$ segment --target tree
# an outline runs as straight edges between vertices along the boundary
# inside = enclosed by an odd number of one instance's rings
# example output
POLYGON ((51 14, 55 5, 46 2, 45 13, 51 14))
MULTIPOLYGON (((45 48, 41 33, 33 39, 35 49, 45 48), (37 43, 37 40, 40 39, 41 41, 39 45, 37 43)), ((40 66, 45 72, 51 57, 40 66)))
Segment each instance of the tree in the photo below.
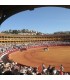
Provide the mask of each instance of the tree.
POLYGON ((18 34, 18 31, 17 30, 13 30, 12 33, 13 34, 18 34))
POLYGON ((42 33, 41 32, 37 32, 36 35, 41 35, 42 33))
POLYGON ((27 31, 24 29, 22 29, 21 32, 24 33, 27 31))

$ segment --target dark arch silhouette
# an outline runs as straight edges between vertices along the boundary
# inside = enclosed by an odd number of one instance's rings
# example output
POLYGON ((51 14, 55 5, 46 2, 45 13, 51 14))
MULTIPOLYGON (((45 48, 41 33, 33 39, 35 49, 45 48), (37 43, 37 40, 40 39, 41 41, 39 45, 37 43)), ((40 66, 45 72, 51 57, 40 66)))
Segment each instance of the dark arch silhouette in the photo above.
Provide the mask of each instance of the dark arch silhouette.
POLYGON ((9 17, 21 11, 30 10, 34 10, 35 8, 44 7, 61 7, 70 9, 70 5, 0 5, 0 26, 2 23, 3 22, 9 17))

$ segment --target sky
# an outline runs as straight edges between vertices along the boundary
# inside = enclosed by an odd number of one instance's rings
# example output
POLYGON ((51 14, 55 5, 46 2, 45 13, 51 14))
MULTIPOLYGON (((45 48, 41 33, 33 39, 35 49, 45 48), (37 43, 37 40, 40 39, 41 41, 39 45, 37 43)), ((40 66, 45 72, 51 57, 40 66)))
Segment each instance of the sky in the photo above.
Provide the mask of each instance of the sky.
POLYGON ((37 31, 44 33, 52 33, 62 31, 70 31, 70 9, 65 8, 53 7, 44 7, 40 8, 37 8, 31 11, 29 10, 20 12, 10 17, 3 22, 0 27, 0 32, 3 31, 11 29, 11 30, 15 30, 16 28, 16 30, 27 29, 37 31))

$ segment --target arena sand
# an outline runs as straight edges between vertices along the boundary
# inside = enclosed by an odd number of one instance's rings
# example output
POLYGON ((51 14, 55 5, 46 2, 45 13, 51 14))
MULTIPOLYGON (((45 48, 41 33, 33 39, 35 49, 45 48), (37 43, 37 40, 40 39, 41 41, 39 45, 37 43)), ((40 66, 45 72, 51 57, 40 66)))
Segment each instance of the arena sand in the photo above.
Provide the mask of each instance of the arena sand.
POLYGON ((57 67, 55 68, 58 69, 59 69, 61 64, 64 66, 64 71, 66 72, 70 72, 70 46, 56 46, 54 47, 49 47, 47 52, 46 50, 45 52, 44 48, 35 48, 29 49, 26 51, 19 51, 9 54, 9 60, 11 60, 23 65, 24 65, 35 67, 39 67, 37 66, 42 65, 43 62, 46 66, 47 68, 49 64, 50 65, 57 67))

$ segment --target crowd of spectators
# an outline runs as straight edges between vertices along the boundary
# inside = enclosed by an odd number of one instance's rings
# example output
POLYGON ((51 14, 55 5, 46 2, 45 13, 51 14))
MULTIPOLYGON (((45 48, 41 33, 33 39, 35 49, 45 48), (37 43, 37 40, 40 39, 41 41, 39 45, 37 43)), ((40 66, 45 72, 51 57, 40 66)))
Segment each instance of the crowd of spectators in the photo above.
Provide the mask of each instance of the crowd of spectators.
POLYGON ((70 46, 70 42, 57 41, 41 41, 39 42, 29 42, 31 43, 27 42, 29 43, 19 44, 0 44, 0 53, 3 53, 7 51, 8 50, 12 50, 14 48, 18 48, 16 49, 23 48, 29 48, 42 46, 47 46, 45 47, 50 46, 67 46, 65 45, 70 46))
POLYGON ((69 73, 65 72, 64 73, 64 69, 63 65, 61 65, 59 66, 59 70, 57 70, 55 66, 50 65, 47 67, 46 68, 44 64, 43 64, 38 67, 34 67, 22 65, 18 64, 15 62, 8 63, 10 62, 6 63, 1 62, 0 65, 0 75, 69 75, 69 73))
MULTIPOLYGON (((67 75, 70 73, 64 72, 64 68, 63 65, 60 65, 60 67, 58 71, 55 66, 50 65, 47 67, 46 68, 44 64, 40 65, 40 67, 34 67, 21 65, 14 62, 10 62, 4 63, 3 61, 0 61, 0 74, 6 75, 4 74, 9 75, 9 74, 14 75, 67 75)), ((29 42, 31 43, 21 44, 0 44, 0 60, 1 60, 1 56, 9 51, 13 51, 14 49, 18 49, 18 50, 22 48, 28 48, 26 49, 34 47, 33 48, 35 47, 44 46, 48 47, 46 46, 57 46, 66 45, 70 45, 70 42, 55 41, 44 41, 42 42, 35 42, 33 43, 29 42)))
POLYGON ((25 45, 28 47, 35 47, 44 46, 48 47, 46 46, 70 46, 70 42, 62 41, 40 41, 40 42, 28 43, 25 45))

